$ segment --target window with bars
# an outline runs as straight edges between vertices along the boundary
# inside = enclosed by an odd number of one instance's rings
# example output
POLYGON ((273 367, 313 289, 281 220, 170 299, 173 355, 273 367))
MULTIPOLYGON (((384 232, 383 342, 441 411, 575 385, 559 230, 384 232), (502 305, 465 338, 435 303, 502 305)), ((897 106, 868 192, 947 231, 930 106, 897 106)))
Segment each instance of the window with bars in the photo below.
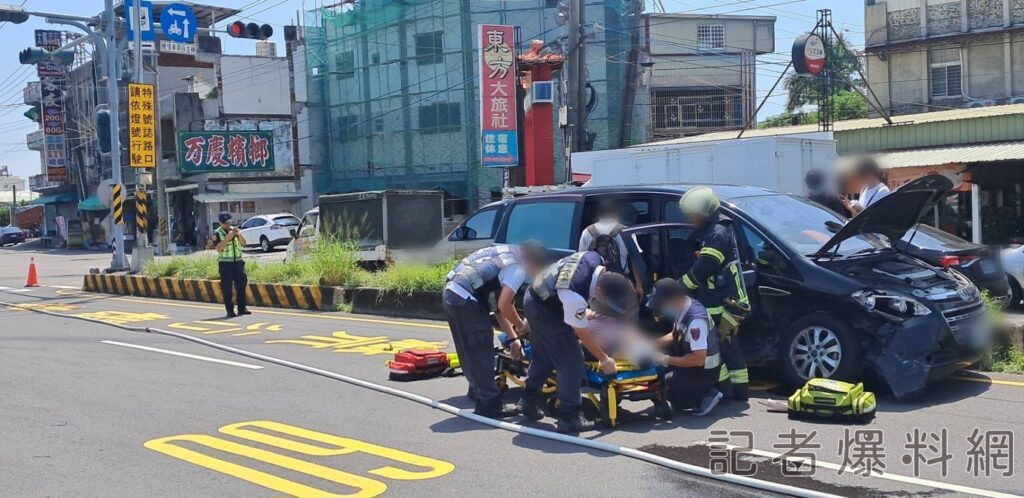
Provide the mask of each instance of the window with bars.
POLYGON ((725 38, 724 25, 698 25, 697 30, 697 38, 698 50, 704 51, 707 50, 721 50, 725 48, 725 38))
POLYGON ((345 115, 339 117, 338 140, 343 143, 351 142, 357 140, 359 136, 359 117, 355 115, 345 115))
POLYGON ((433 103, 418 107, 419 125, 419 131, 422 133, 434 133, 454 131, 461 128, 461 111, 460 104, 456 103, 433 103))
POLYGON ((440 63, 443 62, 443 31, 434 31, 436 32, 423 33, 414 35, 416 60, 419 65, 440 63))
POLYGON ((335 71, 334 73, 337 79, 347 79, 353 77, 355 73, 354 52, 350 51, 335 54, 335 71))
POLYGON ((930 69, 930 84, 932 97, 957 97, 962 95, 962 66, 959 49, 955 48, 932 49, 928 53, 930 69))

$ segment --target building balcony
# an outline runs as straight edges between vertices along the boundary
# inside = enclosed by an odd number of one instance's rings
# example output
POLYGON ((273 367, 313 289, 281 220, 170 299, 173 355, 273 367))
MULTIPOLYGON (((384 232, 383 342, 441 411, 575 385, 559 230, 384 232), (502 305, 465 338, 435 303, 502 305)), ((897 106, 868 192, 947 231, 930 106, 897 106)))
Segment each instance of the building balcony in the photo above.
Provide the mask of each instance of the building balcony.
POLYGON ((36 151, 43 152, 44 148, 44 135, 42 130, 38 130, 31 132, 26 135, 26 144, 28 149, 36 151))
POLYGON ((58 191, 67 187, 67 184, 49 181, 46 174, 41 174, 37 175, 29 176, 29 188, 31 191, 43 193, 50 193, 58 191))
POLYGON ((37 81, 27 83, 27 84, 23 90, 23 103, 27 105, 37 105, 41 100, 41 83, 37 81))

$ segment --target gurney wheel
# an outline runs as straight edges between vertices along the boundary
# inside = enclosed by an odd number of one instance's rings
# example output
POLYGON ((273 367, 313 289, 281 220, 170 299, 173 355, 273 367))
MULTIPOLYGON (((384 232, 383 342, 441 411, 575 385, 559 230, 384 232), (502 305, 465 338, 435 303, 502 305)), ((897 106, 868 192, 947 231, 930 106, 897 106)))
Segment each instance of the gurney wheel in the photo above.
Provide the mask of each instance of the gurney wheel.
POLYGON ((505 393, 508 389, 508 383, 506 378, 502 375, 498 375, 495 380, 500 393, 505 393))

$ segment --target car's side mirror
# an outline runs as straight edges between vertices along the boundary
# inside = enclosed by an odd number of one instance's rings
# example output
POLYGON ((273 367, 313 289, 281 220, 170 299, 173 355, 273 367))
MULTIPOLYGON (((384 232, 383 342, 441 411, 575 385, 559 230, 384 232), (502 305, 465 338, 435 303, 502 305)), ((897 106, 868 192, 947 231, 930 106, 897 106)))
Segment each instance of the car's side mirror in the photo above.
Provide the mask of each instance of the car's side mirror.
POLYGON ((296 229, 292 228, 288 230, 290 231, 289 232, 291 236, 291 237, 295 238, 297 236, 297 232, 296 229))
POLYGON ((460 225, 453 231, 450 240, 458 241, 459 240, 466 240, 470 238, 470 232, 476 232, 464 225, 460 225))
POLYGON ((843 224, 830 220, 825 222, 826 227, 832 234, 836 233, 843 228, 843 224))

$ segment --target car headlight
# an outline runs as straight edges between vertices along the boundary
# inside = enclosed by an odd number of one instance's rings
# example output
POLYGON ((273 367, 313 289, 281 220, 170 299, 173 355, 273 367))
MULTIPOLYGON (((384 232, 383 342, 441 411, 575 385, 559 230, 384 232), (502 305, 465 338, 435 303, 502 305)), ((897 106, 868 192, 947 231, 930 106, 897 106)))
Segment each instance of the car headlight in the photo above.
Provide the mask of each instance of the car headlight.
POLYGON ((901 320, 917 316, 929 315, 932 311, 917 299, 904 295, 875 290, 862 290, 852 293, 851 298, 869 310, 889 317, 901 320))

